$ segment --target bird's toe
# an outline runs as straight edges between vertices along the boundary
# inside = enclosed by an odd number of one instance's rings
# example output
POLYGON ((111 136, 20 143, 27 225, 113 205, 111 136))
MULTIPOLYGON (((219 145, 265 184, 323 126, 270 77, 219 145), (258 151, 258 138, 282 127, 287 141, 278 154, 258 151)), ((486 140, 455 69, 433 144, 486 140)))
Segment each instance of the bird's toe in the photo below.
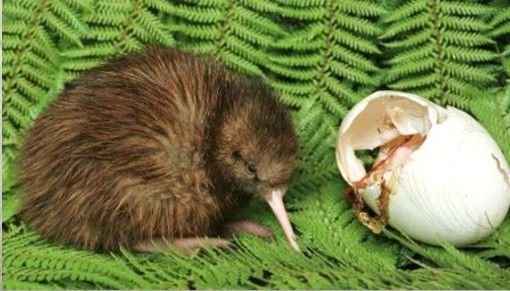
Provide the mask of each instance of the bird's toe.
POLYGON ((274 235, 272 230, 267 226, 253 221, 247 220, 241 220, 237 221, 231 222, 225 225, 223 229, 222 233, 224 237, 230 237, 238 233, 242 233, 242 232, 251 234, 260 237, 267 239, 273 239, 274 235))

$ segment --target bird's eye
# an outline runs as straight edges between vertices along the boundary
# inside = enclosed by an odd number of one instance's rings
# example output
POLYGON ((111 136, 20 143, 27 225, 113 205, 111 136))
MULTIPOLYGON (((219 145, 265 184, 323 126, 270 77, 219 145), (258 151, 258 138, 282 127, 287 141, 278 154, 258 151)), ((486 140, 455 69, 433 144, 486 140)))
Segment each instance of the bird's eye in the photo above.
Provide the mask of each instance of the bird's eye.
POLYGON ((257 170, 255 166, 250 164, 250 165, 247 166, 248 171, 253 174, 256 174, 257 170))

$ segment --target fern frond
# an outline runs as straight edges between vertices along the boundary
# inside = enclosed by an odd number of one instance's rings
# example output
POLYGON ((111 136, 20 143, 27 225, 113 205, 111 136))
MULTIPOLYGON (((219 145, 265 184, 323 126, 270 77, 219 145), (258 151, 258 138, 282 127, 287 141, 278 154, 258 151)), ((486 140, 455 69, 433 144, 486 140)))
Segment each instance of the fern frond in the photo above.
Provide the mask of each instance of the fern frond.
MULTIPOLYGON (((330 170, 332 165, 335 165, 333 152, 335 141, 336 128, 333 121, 329 120, 328 116, 324 116, 323 109, 320 105, 308 100, 298 112, 296 116, 296 129, 298 138, 301 144, 306 146, 301 148, 299 154, 298 167, 304 173, 322 172, 325 170, 330 170)), ((326 97, 334 99, 331 95, 326 97)))
MULTIPOLYGON (((319 20, 326 16, 326 11, 320 7, 313 5, 306 7, 300 6, 302 7, 290 5, 282 8, 281 12, 282 16, 295 19, 302 21, 308 21, 319 20)), ((322 5, 325 5, 325 1, 322 5)))
POLYGON ((3 286, 4 290, 60 290, 63 288, 58 285, 54 284, 44 284, 33 282, 21 280, 13 279, 10 277, 8 277, 3 280, 3 286))
POLYGON ((338 96, 343 99, 350 104, 354 104, 358 101, 359 101, 360 92, 356 92, 351 88, 350 84, 346 84, 342 82, 338 82, 335 78, 331 77, 326 77, 325 80, 325 85, 332 93, 334 95, 338 96))
MULTIPOLYGON (((313 94, 315 87, 312 82, 302 82, 298 84, 291 82, 287 82, 283 80, 273 80, 271 85, 276 91, 288 94, 290 94, 289 97, 290 98, 298 96, 305 96, 309 94, 313 94)), ((304 97, 302 98, 296 98, 296 100, 308 100, 304 97)))
MULTIPOLYGON (((4 39, 3 54, 3 84, 2 88, 3 96, 3 139, 15 142, 19 141, 19 138, 29 126, 38 113, 34 110, 45 104, 55 97, 62 86, 60 60, 57 48, 58 36, 76 46, 82 46, 81 39, 88 34, 88 27, 81 19, 85 5, 77 6, 73 5, 74 1, 58 1, 40 0, 36 1, 7 1, 4 6, 4 22, 3 33, 4 39)), ((8 156, 4 163, 10 163, 11 160, 8 156)), ((14 144, 12 149, 16 150, 17 144, 14 144)))
POLYGON ((507 7, 499 7, 496 10, 495 14, 490 23, 490 26, 494 28, 489 34, 493 37, 498 37, 502 35, 510 34, 510 9, 507 7))
POLYGON ((167 3, 162 11, 172 16, 174 20, 174 26, 173 30, 179 42, 179 47, 187 51, 191 51, 215 56, 226 65, 242 72, 252 75, 264 76, 263 69, 268 62, 262 51, 274 42, 275 37, 287 33, 265 12, 279 10, 278 6, 268 1, 236 1, 226 0, 215 2, 217 4, 204 7, 194 2, 186 2, 173 4, 167 3), (204 46, 204 40, 209 43, 204 46))
POLYGON ((396 9, 387 15, 385 20, 390 23, 400 21, 398 20, 406 19, 422 11, 427 8, 428 2, 419 0, 412 0, 407 3, 403 4, 397 9, 396 9))
POLYGON ((499 60, 503 66, 503 72, 502 72, 505 76, 502 78, 508 79, 510 76, 510 7, 503 2, 495 8, 491 16, 490 27, 491 25, 491 30, 488 35, 492 37, 496 40, 496 46, 497 50, 500 54, 499 60))
POLYGON ((376 2, 359 1, 343 1, 342 5, 339 6, 338 9, 343 12, 359 16, 378 17, 383 14, 387 12, 385 9, 376 2))
MULTIPOLYGON (((321 118, 328 121, 331 125, 329 129, 317 129, 323 138, 329 135, 331 139, 337 133, 334 129, 350 107, 362 97, 360 93, 355 93, 354 87, 375 88, 377 84, 377 80, 374 76, 379 69, 368 56, 380 53, 375 39, 382 31, 376 23, 377 16, 381 15, 383 8, 371 1, 333 1, 325 1, 307 2, 305 7, 301 1, 279 1, 281 5, 281 15, 290 22, 299 22, 299 26, 272 44, 269 59, 271 63, 266 66, 271 71, 269 82, 277 92, 284 96, 283 101, 288 104, 304 106, 308 102, 317 102, 321 105, 313 109, 325 116, 321 118), (292 99, 300 101, 293 103, 292 99), (357 7, 364 7, 363 11, 357 7), (289 84, 282 87, 282 83, 289 84), (294 83, 297 89, 292 88, 294 83), (304 102, 300 100, 309 100, 304 102)), ((331 160, 324 158, 328 155, 326 149, 315 151, 308 156, 309 167, 315 168, 331 160), (318 164, 313 163, 314 158, 318 164)), ((303 143, 304 152, 316 148, 315 141, 311 139, 303 143)))
POLYGON ((331 61, 330 66, 330 70, 335 73, 339 76, 356 83, 367 85, 367 84, 371 85, 375 85, 375 81, 363 70, 361 70, 338 61, 331 61))
POLYGON ((414 88, 429 87, 435 84, 436 80, 436 76, 432 75, 426 77, 417 79, 413 77, 400 79, 392 84, 392 88, 399 90, 406 90, 414 88))
POLYGON ((361 53, 376 54, 381 53, 374 41, 369 39, 357 36, 356 33, 352 33, 345 31, 337 30, 332 33, 332 36, 336 42, 340 45, 344 45, 344 47, 352 49, 353 51, 357 51, 361 53))
POLYGON ((308 80, 313 79, 313 77, 316 73, 312 66, 312 68, 297 70, 296 71, 293 67, 279 64, 271 64, 267 66, 270 70, 281 75, 285 77, 292 78, 298 80, 308 80))
POLYGON ((382 36, 382 38, 388 38, 393 37, 404 34, 410 34, 410 32, 414 30, 418 30, 428 26, 429 24, 429 16, 426 14, 419 14, 412 17, 405 18, 405 21, 403 20, 393 23, 382 36))
POLYGON ((470 108, 479 121, 483 124, 495 139, 506 157, 508 162, 510 162, 510 145, 508 141, 510 140, 510 83, 508 80, 506 87, 492 90, 486 93, 486 98, 479 97, 479 98, 472 100, 473 104, 470 108))
POLYGON ((452 60, 464 62, 483 62, 493 60, 498 56, 497 54, 487 50, 479 49, 475 49, 456 47, 450 47, 446 46, 444 51, 446 57, 452 60))
MULTIPOLYGON (((384 44, 388 48, 399 48, 403 49, 412 48, 416 46, 417 45, 427 42, 432 36, 432 31, 430 30, 422 30, 424 31, 414 33, 410 36, 403 39, 393 40, 390 42, 384 44)), ((417 0, 420 1, 422 0, 417 0)))
POLYGON ((368 20, 362 18, 350 16, 344 13, 339 13, 337 17, 337 22, 338 26, 350 31, 360 33, 369 36, 377 35, 381 34, 381 29, 374 23, 368 20))
POLYGON ((399 67, 395 66, 388 70, 388 80, 393 80, 398 79, 405 76, 414 75, 418 73, 429 72, 434 68, 435 64, 434 59, 430 58, 424 58, 418 61, 411 61, 399 64, 399 67))
POLYGON ((107 287, 114 288, 127 289, 137 286, 140 288, 147 288, 149 283, 138 276, 122 262, 107 256, 55 246, 39 239, 35 234, 30 232, 21 236, 9 237, 4 237, 3 246, 3 259, 4 275, 13 280, 25 281, 39 283, 67 280, 92 282, 107 287))
POLYGON ((466 15, 477 16, 483 16, 491 11, 490 7, 481 4, 473 3, 468 3, 468 5, 460 1, 454 1, 442 3, 439 7, 439 11, 444 13, 448 15, 461 15, 468 16, 466 15))
POLYGON ((460 31, 445 31, 443 34, 443 38, 446 44, 459 45, 467 47, 474 47, 482 45, 485 45, 489 43, 494 43, 494 41, 490 38, 485 35, 477 33, 473 33, 460 31))
POLYGON ((328 110, 332 115, 337 116, 344 116, 348 113, 348 108, 337 101, 338 97, 334 96, 331 94, 326 90, 323 91, 318 94, 317 99, 317 100, 321 102, 323 104, 324 108, 328 110))
POLYGON ((175 41, 168 26, 163 24, 162 20, 158 14, 167 2, 154 0, 122 0, 116 1, 100 0, 94 2, 94 8, 95 13, 87 14, 84 18, 87 23, 90 27, 90 33, 87 37, 87 45, 80 47, 66 50, 61 54, 64 58, 63 63, 66 75, 66 81, 86 70, 96 66, 106 59, 119 55, 139 50, 146 44, 158 44, 166 46, 170 46, 174 45, 175 41))
POLYGON ((52 29, 63 38, 68 40, 77 45, 80 46, 82 45, 81 38, 88 35, 88 29, 86 25, 80 20, 76 12, 70 7, 66 7, 66 4, 58 0, 53 0, 49 6, 48 12, 43 14, 43 21, 47 27, 52 29))
POLYGON ((331 52, 338 60, 342 61, 351 66, 365 71, 366 72, 375 72, 379 70, 379 69, 376 65, 361 54, 361 53, 350 50, 341 46, 336 46, 331 48, 331 52))
POLYGON ((492 81, 495 81, 495 79, 492 75, 488 74, 484 68, 479 68, 470 66, 466 64, 458 63, 460 62, 450 61, 445 61, 443 65, 446 72, 452 77, 456 77, 459 81, 464 80, 468 82, 489 83, 492 81))
POLYGON ((280 6, 275 1, 267 0, 240 0, 246 7, 250 7, 256 10, 256 11, 273 13, 276 12, 280 11, 280 6))
POLYGON ((312 66, 318 62, 320 61, 320 57, 316 56, 306 57, 298 55, 270 55, 269 60, 280 65, 285 65, 291 67, 295 67, 304 66, 308 67, 312 66))
MULTIPOLYGON (((482 20, 472 17, 467 17, 463 15, 461 16, 454 16, 446 15, 442 17, 442 25, 446 28, 451 28, 452 30, 469 31, 485 31, 489 29, 489 25, 482 20)), ((440 4, 439 7, 440 7, 444 4, 440 4)))
POLYGON ((387 62, 390 66, 386 80, 390 82, 389 87, 400 90, 425 93, 426 97, 443 104, 453 104, 466 108, 468 99, 473 96, 473 90, 478 91, 485 86, 495 83, 496 79, 493 73, 483 65, 494 61, 499 56, 486 48, 495 42, 486 35, 489 25, 482 20, 492 10, 483 5, 472 3, 452 1, 417 0, 396 9, 395 16, 390 15, 386 20, 389 24, 388 32, 384 36, 388 41, 386 45, 392 53, 392 58, 387 62), (410 38, 404 38, 402 35, 415 35, 410 38))
POLYGON ((279 39, 277 43, 273 44, 275 48, 284 49, 290 49, 298 51, 301 51, 316 50, 321 48, 322 43, 321 41, 316 39, 311 41, 307 39, 309 37, 290 37, 283 39, 279 39))
POLYGON ((457 250, 450 246, 428 247, 387 230, 384 235, 374 235, 357 220, 343 196, 346 188, 337 170, 334 149, 340 120, 353 105, 379 87, 387 87, 412 92, 441 103, 469 109, 496 139, 506 157, 510 162, 510 88, 507 83, 510 75, 510 9, 506 0, 481 1, 427 0, 178 0, 9 0, 4 4, 3 33, 3 89, 4 95, 2 172, 3 266, 3 289, 301 289, 505 289, 509 277, 510 221, 505 221, 490 238, 468 249, 457 250), (290 248, 274 216, 263 202, 256 203, 238 216, 267 224, 275 233, 275 241, 269 242, 253 236, 241 234, 234 238, 234 247, 227 249, 207 249, 186 256, 172 249, 162 254, 137 254, 124 250, 117 254, 96 253, 63 246, 41 239, 17 219, 16 212, 19 196, 13 162, 24 130, 31 126, 33 120, 62 89, 65 81, 79 77, 82 72, 118 55, 137 50, 149 44, 176 46, 184 50, 213 56, 240 72, 260 76, 272 87, 281 101, 291 107, 300 147, 296 173, 285 200, 302 252, 298 253, 290 248), (381 57, 389 56, 386 70, 380 70, 381 57))
POLYGON ((172 32, 181 33, 189 36, 195 39, 204 40, 209 40, 213 41, 219 38, 220 32, 214 27, 210 26, 206 26, 193 24, 180 23, 172 26, 171 28, 172 32))

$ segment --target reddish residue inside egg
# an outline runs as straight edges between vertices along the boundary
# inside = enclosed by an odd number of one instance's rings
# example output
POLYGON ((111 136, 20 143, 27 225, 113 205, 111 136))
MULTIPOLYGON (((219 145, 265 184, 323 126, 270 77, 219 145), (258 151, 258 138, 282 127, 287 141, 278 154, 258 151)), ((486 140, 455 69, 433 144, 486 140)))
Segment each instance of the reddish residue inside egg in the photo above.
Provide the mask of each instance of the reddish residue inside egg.
POLYGON ((380 233, 383 226, 387 224, 389 220, 389 206, 390 196, 396 187, 395 183, 398 183, 398 174, 402 168, 410 160, 410 155, 422 145, 426 137, 416 134, 415 135, 403 136, 396 138, 380 147, 380 152, 373 166, 361 180, 356 182, 353 186, 348 189, 346 194, 352 205, 354 211, 358 219, 375 233, 380 233), (367 188, 375 185, 380 185, 381 189, 380 194, 377 200, 379 212, 376 216, 372 216, 364 210, 365 205, 360 193, 367 188), (392 172, 392 177, 389 181, 384 178, 384 173, 392 172))

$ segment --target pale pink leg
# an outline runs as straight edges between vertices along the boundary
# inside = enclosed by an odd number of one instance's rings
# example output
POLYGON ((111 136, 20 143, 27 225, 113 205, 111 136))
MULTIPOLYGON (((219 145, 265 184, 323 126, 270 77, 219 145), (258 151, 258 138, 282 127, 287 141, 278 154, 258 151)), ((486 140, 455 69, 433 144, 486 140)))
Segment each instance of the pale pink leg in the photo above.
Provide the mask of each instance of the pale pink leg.
POLYGON ((272 230, 268 227, 262 224, 248 220, 240 220, 238 221, 234 221, 229 223, 224 226, 223 230, 222 235, 226 237, 230 237, 238 233, 243 232, 267 239, 273 238, 273 234, 272 230))
POLYGON ((193 237, 191 238, 185 238, 171 239, 166 241, 162 239, 157 239, 157 240, 141 242, 137 244, 132 249, 139 252, 146 252, 151 253, 164 251, 169 249, 169 243, 173 246, 184 253, 188 253, 202 248, 206 246, 223 247, 228 247, 231 243, 226 240, 218 238, 200 237, 193 237))

